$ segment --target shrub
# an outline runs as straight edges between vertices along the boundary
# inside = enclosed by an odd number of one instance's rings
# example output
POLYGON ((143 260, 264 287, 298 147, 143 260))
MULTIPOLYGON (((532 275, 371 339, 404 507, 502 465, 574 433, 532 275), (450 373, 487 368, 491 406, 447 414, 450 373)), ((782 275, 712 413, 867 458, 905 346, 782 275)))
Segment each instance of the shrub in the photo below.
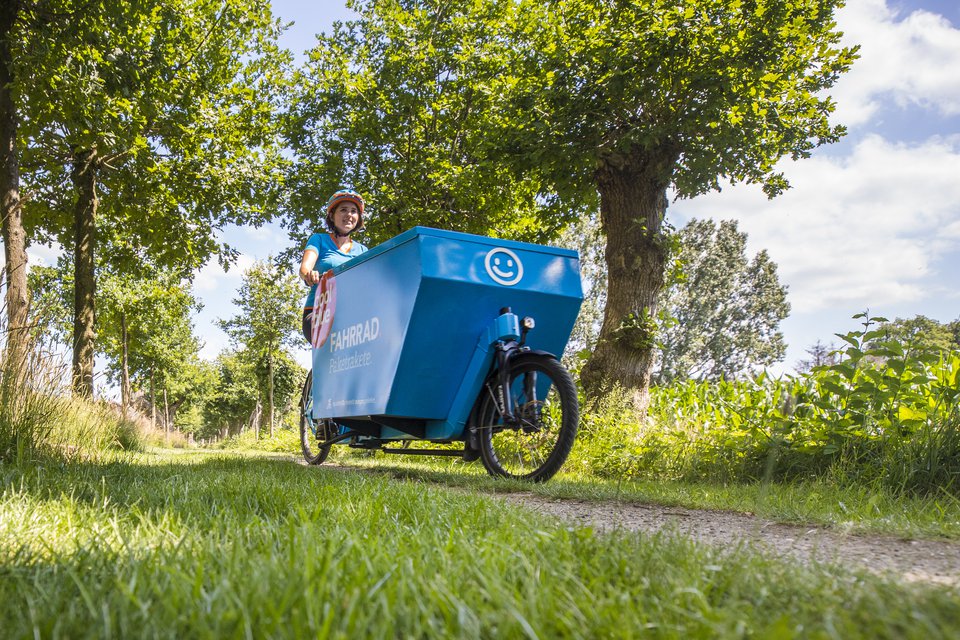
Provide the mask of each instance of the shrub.
POLYGON ((960 467, 960 389, 960 352, 938 353, 887 340, 870 326, 883 319, 869 318, 862 331, 839 336, 847 343, 834 364, 814 368, 810 373, 795 377, 772 378, 764 374, 742 381, 681 381, 652 389, 650 411, 644 421, 631 412, 628 400, 620 390, 584 407, 579 442, 570 463, 580 471, 606 477, 644 476, 731 481, 808 478, 827 476, 851 482, 878 482, 893 489, 918 492, 956 490, 960 467))
POLYGON ((276 429, 272 438, 262 431, 259 440, 253 430, 247 430, 237 435, 228 438, 217 444, 218 448, 237 450, 253 450, 280 453, 300 454, 299 434, 285 425, 276 429))

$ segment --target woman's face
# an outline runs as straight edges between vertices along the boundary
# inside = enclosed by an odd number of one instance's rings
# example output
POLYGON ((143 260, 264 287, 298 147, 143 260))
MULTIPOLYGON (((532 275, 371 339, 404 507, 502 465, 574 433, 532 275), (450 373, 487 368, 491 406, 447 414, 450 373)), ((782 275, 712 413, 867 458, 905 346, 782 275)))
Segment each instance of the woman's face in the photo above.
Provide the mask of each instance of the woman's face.
POLYGON ((356 227, 359 221, 359 211, 356 205, 351 202, 342 202, 337 205, 333 214, 333 222, 338 232, 342 235, 349 233, 356 227))

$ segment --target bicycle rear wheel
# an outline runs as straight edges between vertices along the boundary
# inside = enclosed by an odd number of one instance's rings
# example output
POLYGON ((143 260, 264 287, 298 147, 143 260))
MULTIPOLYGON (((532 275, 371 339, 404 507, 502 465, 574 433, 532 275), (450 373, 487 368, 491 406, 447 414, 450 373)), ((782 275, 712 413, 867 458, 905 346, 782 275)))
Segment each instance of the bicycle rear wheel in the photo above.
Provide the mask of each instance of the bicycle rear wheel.
POLYGON ((329 447, 321 448, 319 444, 330 437, 332 421, 323 419, 319 420, 313 418, 312 413, 313 404, 312 389, 312 370, 308 374, 302 390, 300 408, 300 442, 303 455, 307 463, 311 465, 319 465, 325 461, 329 453, 329 447))
POLYGON ((485 383, 474 424, 478 432, 481 458, 486 469, 492 475, 542 482, 554 476, 566 460, 572 448, 578 427, 579 413, 576 389, 571 376, 556 359, 550 356, 533 354, 521 356, 510 365, 509 386, 514 413, 520 422, 516 425, 505 424, 498 402, 499 382, 495 374, 485 383))

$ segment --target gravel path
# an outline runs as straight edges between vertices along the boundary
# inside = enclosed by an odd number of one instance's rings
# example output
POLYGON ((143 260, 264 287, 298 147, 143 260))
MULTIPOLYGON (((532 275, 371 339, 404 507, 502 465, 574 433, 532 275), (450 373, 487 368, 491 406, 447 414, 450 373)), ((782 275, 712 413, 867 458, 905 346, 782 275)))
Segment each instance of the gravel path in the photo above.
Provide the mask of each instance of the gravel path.
POLYGON ((744 543, 753 545, 762 552, 797 558, 805 562, 836 563, 851 567, 863 568, 879 574, 893 574, 905 580, 960 586, 960 543, 930 540, 908 540, 886 536, 847 535, 815 526, 784 525, 753 516, 731 512, 700 510, 630 503, 550 499, 527 493, 499 494, 503 499, 565 521, 605 531, 620 529, 653 533, 662 530, 679 532, 707 544, 726 546, 744 543))

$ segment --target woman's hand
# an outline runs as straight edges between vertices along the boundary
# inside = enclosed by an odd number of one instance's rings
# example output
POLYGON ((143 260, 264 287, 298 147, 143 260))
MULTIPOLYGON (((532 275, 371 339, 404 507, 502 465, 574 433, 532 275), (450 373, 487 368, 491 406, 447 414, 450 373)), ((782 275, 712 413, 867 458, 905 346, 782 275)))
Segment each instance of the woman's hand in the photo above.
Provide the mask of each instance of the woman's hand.
POLYGON ((316 270, 310 270, 303 278, 305 283, 309 286, 311 286, 319 283, 321 278, 320 273, 316 270))

